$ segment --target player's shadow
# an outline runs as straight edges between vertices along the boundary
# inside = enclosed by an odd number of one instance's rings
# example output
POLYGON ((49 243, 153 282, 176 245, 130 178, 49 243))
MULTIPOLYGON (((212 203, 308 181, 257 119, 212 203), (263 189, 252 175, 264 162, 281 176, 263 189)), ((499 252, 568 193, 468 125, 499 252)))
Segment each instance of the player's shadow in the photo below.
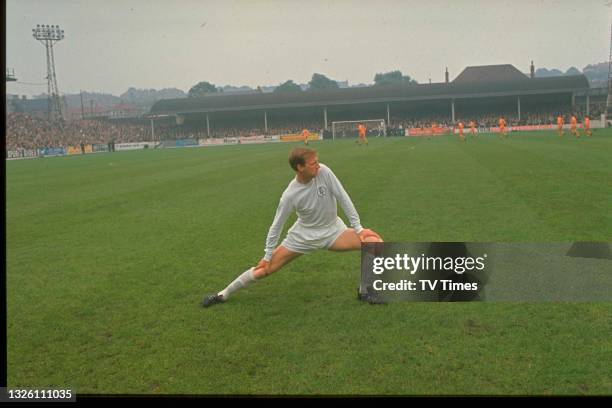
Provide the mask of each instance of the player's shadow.
POLYGON ((571 247, 566 254, 566 256, 573 257, 591 258, 598 259, 605 259, 612 260, 612 252, 608 243, 604 242, 575 242, 571 247))

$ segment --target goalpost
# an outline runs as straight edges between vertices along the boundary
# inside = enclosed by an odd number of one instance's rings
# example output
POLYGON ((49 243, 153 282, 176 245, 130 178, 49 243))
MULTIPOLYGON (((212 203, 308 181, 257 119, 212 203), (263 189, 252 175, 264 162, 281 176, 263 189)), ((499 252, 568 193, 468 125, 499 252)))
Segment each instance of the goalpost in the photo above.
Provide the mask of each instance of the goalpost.
POLYGON ((332 139, 341 138, 354 138, 358 137, 358 125, 361 124, 365 125, 366 129, 366 136, 387 136, 386 125, 386 121, 383 119, 369 119, 367 120, 337 121, 332 121, 332 139))

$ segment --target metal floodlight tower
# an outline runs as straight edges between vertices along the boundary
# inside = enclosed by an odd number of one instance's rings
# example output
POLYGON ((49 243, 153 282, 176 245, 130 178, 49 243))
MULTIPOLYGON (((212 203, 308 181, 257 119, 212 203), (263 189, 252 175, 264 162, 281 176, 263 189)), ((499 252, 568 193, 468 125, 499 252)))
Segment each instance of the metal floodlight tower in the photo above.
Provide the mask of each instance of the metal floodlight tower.
POLYGON ((17 81, 17 79, 15 76, 14 70, 12 69, 6 68, 5 79, 6 82, 10 82, 17 81))
POLYGON ((53 45, 64 38, 64 31, 58 25, 41 25, 37 24, 36 28, 32 29, 33 37, 46 47, 47 71, 48 99, 48 114, 50 120, 59 119, 63 118, 59 92, 56 76, 54 60, 53 45))
POLYGON ((607 98, 605 116, 605 120, 604 127, 607 127, 607 123, 608 119, 611 115, 612 107, 612 23, 611 26, 610 48, 609 61, 608 84, 608 94, 607 98))

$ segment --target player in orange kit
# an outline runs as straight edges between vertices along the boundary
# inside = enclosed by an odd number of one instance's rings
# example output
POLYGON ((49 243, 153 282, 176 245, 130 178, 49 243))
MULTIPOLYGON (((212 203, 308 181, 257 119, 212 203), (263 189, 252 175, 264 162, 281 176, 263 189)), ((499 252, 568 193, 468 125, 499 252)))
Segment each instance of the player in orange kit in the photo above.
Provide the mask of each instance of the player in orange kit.
POLYGON ((572 134, 578 138, 580 137, 580 136, 577 130, 577 120, 575 115, 572 115, 570 121, 570 130, 572 134))
POLYGON ((436 134, 436 129, 437 131, 438 125, 434 122, 432 122, 430 132, 427 133, 427 139, 430 140, 431 136, 436 134))
POLYGON ((301 133, 302 133, 303 141, 305 145, 308 145, 308 140, 310 136, 310 133, 308 129, 303 129, 301 133))
POLYGON ((564 119, 562 115, 559 115, 557 118, 557 131, 559 135, 560 138, 563 137, 564 133, 563 128, 564 123, 564 119))
POLYGON ((366 127, 361 122, 358 126, 358 134, 359 138, 356 142, 360 145, 364 143, 367 145, 368 145, 368 141, 366 135, 366 127))
POLYGON ((499 122, 498 121, 500 132, 499 130, 500 137, 506 138, 507 137, 506 130, 506 122, 504 118, 502 117, 500 117, 499 122))
POLYGON ((464 125, 462 121, 459 121, 458 125, 459 133, 459 137, 460 141, 465 142, 464 129, 464 125))
POLYGON ((585 133, 587 136, 591 136, 592 134, 591 130, 590 129, 590 120, 588 116, 585 116, 584 121, 584 127, 585 133))
POLYGON ((475 122, 472 120, 470 120, 468 124, 470 128, 470 132, 473 138, 474 137, 476 136, 475 127, 475 122))

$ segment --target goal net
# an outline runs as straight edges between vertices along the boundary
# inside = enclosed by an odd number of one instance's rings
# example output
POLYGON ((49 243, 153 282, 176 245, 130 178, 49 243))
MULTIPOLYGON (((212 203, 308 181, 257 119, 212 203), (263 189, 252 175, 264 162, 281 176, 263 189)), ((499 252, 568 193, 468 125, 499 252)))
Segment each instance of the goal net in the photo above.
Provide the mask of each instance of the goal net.
POLYGON ((358 138, 358 125, 363 124, 366 128, 366 137, 371 137, 386 136, 386 123, 384 119, 369 119, 367 120, 343 121, 336 121, 332 122, 332 137, 335 141, 336 138, 340 139, 345 138, 358 138))

